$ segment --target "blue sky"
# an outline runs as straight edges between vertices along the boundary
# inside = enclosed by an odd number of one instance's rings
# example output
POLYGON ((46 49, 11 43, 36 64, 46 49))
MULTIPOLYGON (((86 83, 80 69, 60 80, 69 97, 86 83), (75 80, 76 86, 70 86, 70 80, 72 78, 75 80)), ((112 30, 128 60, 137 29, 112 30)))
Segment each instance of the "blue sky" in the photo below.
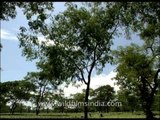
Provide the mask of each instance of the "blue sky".
MULTIPOLYGON (((36 71, 35 61, 29 62, 31 61, 26 61, 26 58, 22 56, 21 57, 21 52, 22 52, 18 45, 19 45, 19 42, 17 38, 16 37, 19 31, 19 27, 22 26, 27 26, 27 21, 24 16, 21 10, 19 9, 17 9, 17 14, 16 19, 11 19, 8 21, 1 21, 1 42, 3 46, 1 54, 1 65, 2 69, 1 74, 1 82, 9 81, 14 80, 22 80, 28 72, 36 71)), ((99 79, 99 78, 104 79, 104 81, 100 83, 104 83, 105 82, 105 79, 109 79, 112 77, 109 77, 115 75, 115 73, 113 73, 113 69, 115 69, 116 68, 110 65, 106 65, 103 72, 99 77, 94 74, 92 76, 95 81, 93 84, 94 84, 93 87, 99 83, 95 80, 99 79)), ((118 38, 118 37, 115 38, 113 48, 115 48, 119 45, 124 45, 122 46, 128 45, 132 42, 138 43, 138 44, 143 42, 141 41, 139 41, 139 37, 137 35, 133 35, 132 38, 132 40, 127 40, 123 37, 118 38)), ((62 2, 60 3, 55 3, 54 6, 55 7, 54 14, 56 14, 59 12, 64 10, 65 9, 62 2)), ((69 91, 71 91, 74 89, 70 90, 72 88, 70 88, 69 91)))
MULTIPOLYGON (((26 72, 36 71, 35 61, 29 62, 31 61, 26 61, 26 58, 23 56, 21 56, 21 50, 19 47, 19 42, 17 38, 16 37, 19 32, 19 27, 22 26, 27 26, 27 21, 25 18, 25 17, 20 9, 17 9, 17 15, 15 19, 11 19, 8 21, 1 21, 1 42, 3 46, 1 54, 1 65, 2 69, 1 74, 1 82, 15 80, 22 80, 25 75, 28 73, 26 72)), ((59 12, 64 10, 64 8, 63 3, 55 3, 55 9, 54 14, 56 14, 59 12)))

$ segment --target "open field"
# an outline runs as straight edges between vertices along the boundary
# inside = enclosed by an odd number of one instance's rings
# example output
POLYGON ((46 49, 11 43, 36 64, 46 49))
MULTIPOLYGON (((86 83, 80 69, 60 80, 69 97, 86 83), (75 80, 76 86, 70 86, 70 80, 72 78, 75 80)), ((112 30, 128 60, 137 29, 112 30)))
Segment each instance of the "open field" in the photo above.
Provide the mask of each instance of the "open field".
MULTIPOLYGON (((41 113, 37 116, 36 117, 35 113, 16 113, 13 115, 5 113, 1 113, 0 116, 0 118, 82 118, 83 114, 84 113, 41 113)), ((137 112, 133 113, 129 112, 115 112, 103 113, 103 117, 100 117, 99 113, 97 112, 91 113, 91 116, 88 118, 145 118, 145 115, 141 112, 137 112)), ((159 112, 155 112, 155 114, 156 118, 160 118, 160 114, 159 112)))

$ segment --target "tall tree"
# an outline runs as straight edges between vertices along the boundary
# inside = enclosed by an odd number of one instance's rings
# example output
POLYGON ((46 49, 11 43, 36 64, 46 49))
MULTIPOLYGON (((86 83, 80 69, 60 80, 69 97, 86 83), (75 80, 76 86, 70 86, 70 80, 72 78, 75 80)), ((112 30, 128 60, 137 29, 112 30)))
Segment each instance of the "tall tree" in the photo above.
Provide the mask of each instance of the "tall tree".
POLYGON ((8 91, 8 89, 6 89, 6 85, 3 85, 5 84, 0 82, 0 111, 2 111, 2 106, 3 108, 4 104, 5 106, 8 101, 9 100, 6 100, 5 96, 6 97, 5 95, 8 91))
MULTIPOLYGON (((127 33, 131 34, 131 32, 135 32, 139 34, 140 36, 144 41, 145 47, 149 54, 152 55, 153 59, 156 58, 157 58, 157 65, 155 65, 155 69, 158 71, 154 73, 156 78, 153 79, 158 80, 158 75, 160 71, 160 49, 160 19, 159 15, 160 11, 160 3, 150 2, 140 2, 136 3, 134 2, 130 2, 126 3, 123 3, 122 2, 123 6, 121 10, 124 12, 121 12, 121 20, 122 25, 126 27, 127 29, 126 28, 127 33)), ((146 119, 153 119, 153 115, 149 112, 148 112, 146 117, 148 118, 146 119)))
POLYGON ((11 104, 10 110, 11 114, 14 114, 14 112, 17 106, 17 103, 21 103, 22 101, 26 101, 30 99, 31 95, 30 92, 33 92, 35 87, 33 84, 28 81, 24 80, 20 81, 10 81, 2 83, 1 84, 1 90, 3 93, 3 98, 6 102, 7 104, 7 102, 11 103, 11 104))
MULTIPOLYGON (((94 95, 95 93, 94 100, 101 102, 102 103, 103 101, 105 105, 110 101, 114 99, 114 92, 115 94, 114 88, 109 85, 104 85, 106 86, 101 86, 94 90, 94 95)), ((106 111, 109 112, 109 106, 99 106, 99 111, 104 112, 106 111)))
POLYGON ((121 86, 119 91, 117 93, 116 98, 119 99, 117 100, 121 102, 123 106, 120 106, 122 107, 118 110, 125 111, 132 111, 132 112, 136 111, 140 111, 141 109, 140 110, 141 106, 140 108, 141 105, 139 93, 138 95, 136 91, 140 91, 138 90, 134 90, 136 89, 132 90, 134 89, 125 88, 121 86))
POLYGON ((49 110, 54 108, 51 107, 53 107, 56 97, 55 98, 54 91, 56 90, 49 90, 45 92, 42 104, 42 106, 45 110, 46 108, 46 112, 49 113, 49 110))
POLYGON ((64 90, 63 89, 59 89, 57 92, 57 94, 55 94, 56 98, 54 99, 56 100, 60 103, 59 110, 60 108, 60 112, 64 113, 65 109, 67 106, 65 105, 66 97, 64 95, 64 90))
POLYGON ((40 109, 42 105, 45 101, 44 101, 47 94, 46 92, 48 92, 48 93, 52 90, 56 89, 56 87, 54 87, 58 84, 54 84, 50 82, 49 78, 46 73, 42 72, 30 72, 32 73, 28 73, 26 77, 24 78, 34 84, 36 86, 35 93, 33 95, 33 100, 36 106, 36 114, 37 116, 40 112, 40 109))
MULTIPOLYGON (((82 93, 78 93, 70 95, 73 97, 73 101, 76 102, 83 103, 85 98, 85 91, 82 91, 82 93)), ((83 111, 83 106, 80 104, 76 104, 78 105, 74 106, 75 108, 75 112, 82 111, 83 111)))
MULTIPOLYGON (((25 52, 26 57, 30 51, 35 50, 35 45, 31 44, 38 40, 37 33, 43 34, 46 39, 53 41, 54 45, 47 46, 41 45, 40 51, 46 51, 47 60, 51 68, 51 73, 57 77, 57 78, 61 79, 65 77, 65 79, 70 78, 76 80, 80 80, 86 84, 86 89, 85 102, 87 105, 88 100, 91 77, 93 70, 101 71, 105 66, 105 64, 111 60, 110 51, 110 47, 112 44, 112 39, 116 32, 117 28, 118 22, 117 18, 119 9, 118 8, 114 8, 108 5, 109 6, 104 7, 98 3, 94 3, 89 6, 91 7, 82 7, 78 8, 76 4, 67 3, 67 10, 55 16, 49 25, 45 24, 42 20, 39 27, 37 24, 30 24, 30 27, 34 34, 29 33, 28 35, 26 28, 21 28, 21 33, 19 34, 19 38, 21 46, 25 52)), ((88 106, 86 105, 84 108, 85 119, 87 119, 88 106)))
POLYGON ((151 109, 155 94, 158 88, 158 84, 159 78, 158 78, 160 70, 157 71, 155 68, 155 64, 157 64, 157 58, 151 55, 146 54, 146 52, 143 48, 138 46, 139 45, 132 44, 132 45, 125 48, 121 47, 120 47, 119 51, 116 51, 115 54, 115 59, 118 65, 117 69, 116 67, 117 74, 115 78, 118 82, 117 83, 121 85, 123 87, 129 89, 136 90, 139 95, 141 96, 142 104, 144 111, 146 114, 147 119, 153 119, 153 114, 151 109))

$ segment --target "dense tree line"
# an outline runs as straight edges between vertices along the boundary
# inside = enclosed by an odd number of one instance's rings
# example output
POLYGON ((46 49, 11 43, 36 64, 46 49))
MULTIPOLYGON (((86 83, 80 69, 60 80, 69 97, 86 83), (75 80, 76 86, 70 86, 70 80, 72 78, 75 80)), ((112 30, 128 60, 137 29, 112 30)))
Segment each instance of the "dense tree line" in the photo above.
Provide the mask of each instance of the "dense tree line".
MULTIPOLYGON (((9 113, 14 114, 15 112, 18 113, 34 113, 37 115, 42 112, 44 113, 59 112, 65 113, 74 112, 83 112, 83 104, 85 97, 85 89, 83 89, 81 93, 72 94, 68 97, 64 97, 64 91, 61 89, 57 89, 53 91, 51 91, 52 87, 51 86, 47 88, 43 94, 43 96, 39 94, 38 95, 40 89, 42 89, 39 85, 39 88, 32 83, 27 80, 22 80, 20 81, 12 81, 4 82, 0 84, 1 90, 1 95, 0 112, 3 113, 9 113), (43 97, 43 99, 39 100, 40 98, 38 97, 43 97), (80 103, 82 104, 78 104, 78 102, 80 103)), ((90 89, 89 103, 95 103, 95 105, 92 104, 89 109, 89 112, 102 112, 100 113, 107 112, 131 112, 142 111, 140 99, 128 89, 122 89, 116 92, 115 93, 114 88, 109 85, 104 85, 106 86, 101 86, 95 89, 90 89), (116 102, 120 103, 119 106, 114 105, 112 106, 107 106, 107 102, 116 102), (101 103, 104 102, 106 106, 101 105, 98 103, 101 103)), ((153 110, 158 112, 159 108, 159 103, 158 101, 154 101, 153 110)), ((158 99, 158 97, 159 93, 158 93, 156 98, 154 99, 158 99)))

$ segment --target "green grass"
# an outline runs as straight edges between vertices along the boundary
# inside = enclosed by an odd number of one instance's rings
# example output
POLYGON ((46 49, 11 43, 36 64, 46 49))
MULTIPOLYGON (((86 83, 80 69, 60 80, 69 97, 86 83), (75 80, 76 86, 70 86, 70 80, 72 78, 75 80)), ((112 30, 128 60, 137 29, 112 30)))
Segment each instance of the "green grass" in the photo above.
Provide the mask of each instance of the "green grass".
MULTIPOLYGON (((25 113, 19 114, 21 113, 15 113, 14 115, 8 114, 2 114, 1 112, 0 117, 1 118, 81 118, 83 115, 83 113, 41 113, 37 116, 36 117, 35 113, 25 113)), ((111 112, 107 113, 103 113, 103 118, 145 118, 145 114, 144 116, 143 112, 137 112, 133 113, 129 112, 111 112)), ((94 114, 92 111, 91 115, 92 116, 88 118, 100 118, 99 114, 98 112, 94 112, 94 114)), ((159 118, 160 116, 158 112, 156 112, 156 117, 159 118)))

